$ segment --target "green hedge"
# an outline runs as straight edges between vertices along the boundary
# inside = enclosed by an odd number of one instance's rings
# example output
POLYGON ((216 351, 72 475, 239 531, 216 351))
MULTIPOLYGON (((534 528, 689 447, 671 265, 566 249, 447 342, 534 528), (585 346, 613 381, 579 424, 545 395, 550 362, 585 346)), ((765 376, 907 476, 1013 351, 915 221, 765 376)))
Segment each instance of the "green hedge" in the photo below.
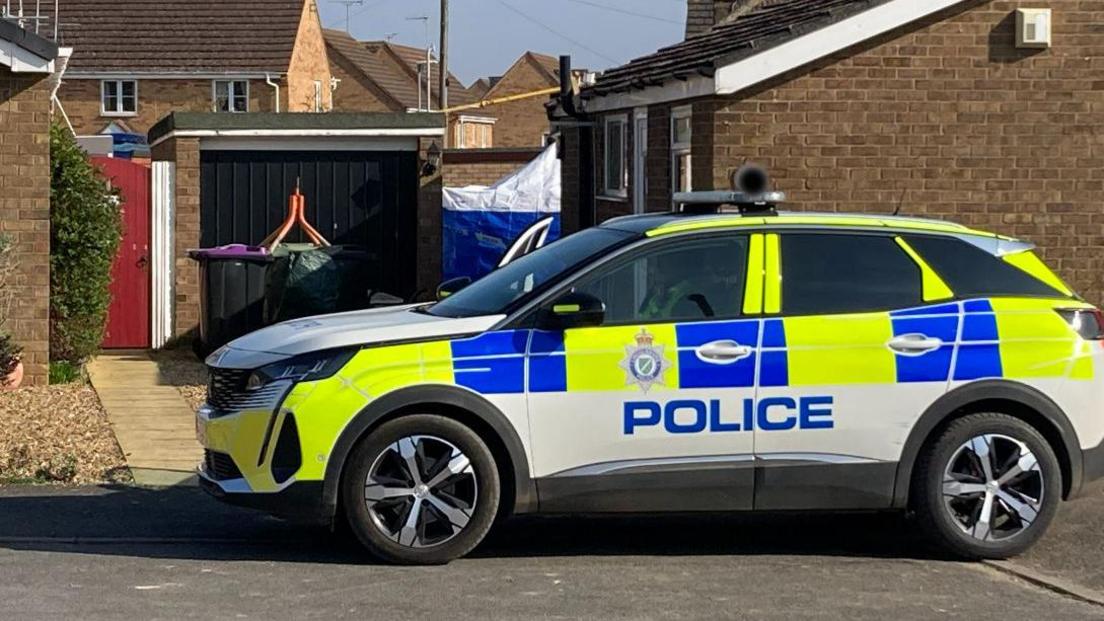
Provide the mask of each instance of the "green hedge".
POLYGON ((110 296, 111 268, 119 246, 122 232, 120 202, 99 171, 93 167, 67 128, 56 125, 51 128, 51 265, 50 360, 80 364, 97 352, 102 342, 110 296))

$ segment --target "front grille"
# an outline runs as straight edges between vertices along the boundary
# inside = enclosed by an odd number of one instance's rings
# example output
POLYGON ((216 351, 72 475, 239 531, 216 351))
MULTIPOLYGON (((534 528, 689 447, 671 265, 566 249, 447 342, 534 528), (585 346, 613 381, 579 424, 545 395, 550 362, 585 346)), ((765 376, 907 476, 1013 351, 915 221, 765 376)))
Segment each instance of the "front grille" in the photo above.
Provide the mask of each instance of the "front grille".
POLYGON ((221 481, 242 478, 242 474, 230 455, 209 450, 205 450, 204 458, 205 470, 208 476, 217 481, 221 481))
POLYGON ((257 390, 246 390, 246 384, 252 371, 244 370, 209 368, 208 405, 214 409, 213 416, 216 417, 244 410, 274 410, 294 383, 290 380, 282 380, 270 383, 257 390))
POLYGON ((244 393, 246 384, 251 371, 234 369, 209 368, 208 395, 208 404, 219 410, 230 410, 238 395, 244 393))

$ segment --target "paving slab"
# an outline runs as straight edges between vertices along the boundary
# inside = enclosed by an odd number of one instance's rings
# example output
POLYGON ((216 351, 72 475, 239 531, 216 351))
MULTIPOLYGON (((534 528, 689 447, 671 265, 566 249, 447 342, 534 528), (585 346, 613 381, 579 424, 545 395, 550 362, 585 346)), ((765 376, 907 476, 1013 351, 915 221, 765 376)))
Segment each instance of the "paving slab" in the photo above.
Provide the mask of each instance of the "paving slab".
POLYGON ((101 354, 88 365, 89 378, 107 413, 108 419, 123 451, 136 484, 146 486, 185 485, 195 484, 194 469, 202 458, 202 450, 195 438, 194 412, 176 388, 163 380, 157 365, 145 352, 117 352, 101 354))

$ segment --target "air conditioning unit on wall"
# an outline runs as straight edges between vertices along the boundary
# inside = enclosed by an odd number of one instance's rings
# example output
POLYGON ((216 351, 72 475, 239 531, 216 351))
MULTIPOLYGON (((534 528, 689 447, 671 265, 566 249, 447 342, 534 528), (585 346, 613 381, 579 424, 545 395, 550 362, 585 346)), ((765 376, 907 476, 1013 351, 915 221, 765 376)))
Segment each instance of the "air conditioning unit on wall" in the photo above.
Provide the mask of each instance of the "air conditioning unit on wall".
POLYGON ((1051 47, 1052 39, 1052 9, 1016 9, 1016 48, 1030 48, 1043 49, 1051 47))

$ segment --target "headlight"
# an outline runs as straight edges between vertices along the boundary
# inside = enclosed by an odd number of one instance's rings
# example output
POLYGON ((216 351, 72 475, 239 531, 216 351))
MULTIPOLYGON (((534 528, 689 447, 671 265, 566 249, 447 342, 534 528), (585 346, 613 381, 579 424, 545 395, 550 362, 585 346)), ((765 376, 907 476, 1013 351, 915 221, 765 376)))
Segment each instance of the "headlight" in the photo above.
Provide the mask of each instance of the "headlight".
POLYGON ((285 380, 290 380, 295 382, 316 381, 331 377, 341 369, 358 352, 359 348, 325 351, 295 357, 263 367, 253 372, 249 377, 246 384, 246 390, 257 390, 273 382, 285 380))

